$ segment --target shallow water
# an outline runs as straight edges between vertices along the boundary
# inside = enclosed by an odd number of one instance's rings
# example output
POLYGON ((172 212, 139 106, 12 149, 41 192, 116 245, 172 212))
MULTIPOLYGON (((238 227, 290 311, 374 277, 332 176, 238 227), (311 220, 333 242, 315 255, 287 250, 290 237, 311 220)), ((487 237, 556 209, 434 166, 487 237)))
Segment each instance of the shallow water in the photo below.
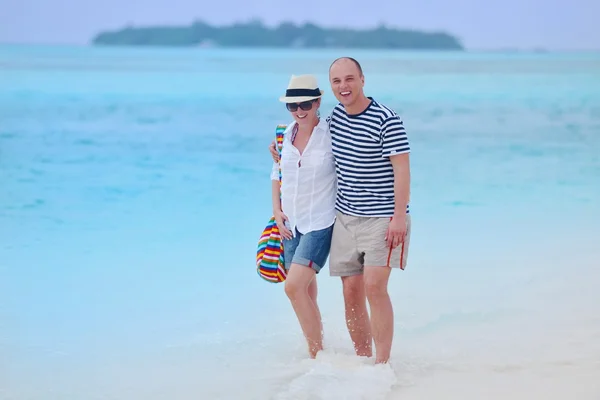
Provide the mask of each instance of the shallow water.
POLYGON ((316 73, 325 91, 323 114, 335 104, 326 80, 327 65, 342 52, 328 51, 106 49, 2 46, 0 52, 0 399, 317 399, 546 398, 600 398, 599 256, 600 214, 600 54, 495 54, 355 52, 366 73, 366 93, 396 109, 403 116, 412 148, 412 235, 408 269, 392 275, 390 290, 397 318, 391 365, 378 367, 355 357, 344 324, 340 282, 325 271, 318 278, 327 349, 315 360, 307 360, 303 338, 281 286, 260 281, 254 269, 255 242, 270 214, 270 160, 266 150, 276 125, 290 119, 277 99, 292 73, 316 73))

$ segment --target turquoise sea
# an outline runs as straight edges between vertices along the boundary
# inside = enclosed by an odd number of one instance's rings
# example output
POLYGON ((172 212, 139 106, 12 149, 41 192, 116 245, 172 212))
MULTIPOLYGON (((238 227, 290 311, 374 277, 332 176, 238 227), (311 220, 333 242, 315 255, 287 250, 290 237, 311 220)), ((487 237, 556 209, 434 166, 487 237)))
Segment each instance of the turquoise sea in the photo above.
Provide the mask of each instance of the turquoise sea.
POLYGON ((600 390, 600 53, 482 53, 306 50, 143 49, 5 45, 0 47, 0 400, 370 399, 599 399, 600 390), (324 269, 318 280, 327 349, 315 360, 307 360, 301 331, 281 286, 261 281, 254 268, 256 241, 271 214, 268 147, 277 124, 291 119, 278 99, 292 74, 315 73, 326 92, 321 110, 324 115, 336 104, 326 79, 330 61, 341 55, 352 55, 362 63, 366 78, 366 93, 396 110, 402 116, 411 142, 412 193, 411 206, 413 229, 407 270, 393 272, 390 287, 396 320, 392 363, 382 367, 354 357, 344 320, 341 284, 324 269))

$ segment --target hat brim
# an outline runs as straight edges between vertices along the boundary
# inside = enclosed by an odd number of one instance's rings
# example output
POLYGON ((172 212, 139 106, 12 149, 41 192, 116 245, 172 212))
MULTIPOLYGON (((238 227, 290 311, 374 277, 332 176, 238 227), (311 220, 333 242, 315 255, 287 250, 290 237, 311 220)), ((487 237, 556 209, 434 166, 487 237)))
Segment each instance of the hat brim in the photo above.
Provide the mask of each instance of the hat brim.
POLYGON ((280 101, 284 103, 298 103, 316 99, 320 98, 324 93, 324 90, 320 90, 321 95, 319 96, 305 96, 289 97, 283 96, 279 98, 280 101))

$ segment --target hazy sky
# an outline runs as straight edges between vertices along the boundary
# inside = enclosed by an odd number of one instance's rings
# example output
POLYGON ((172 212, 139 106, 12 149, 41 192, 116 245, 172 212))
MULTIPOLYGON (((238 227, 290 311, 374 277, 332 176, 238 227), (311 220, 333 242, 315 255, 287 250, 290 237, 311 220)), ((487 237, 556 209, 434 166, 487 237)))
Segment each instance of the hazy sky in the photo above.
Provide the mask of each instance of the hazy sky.
POLYGON ((468 48, 522 48, 543 47, 551 49, 600 49, 600 0, 508 0, 491 2, 483 0, 435 0, 370 2, 363 0, 244 0, 125 0, 0 0, 0 42, 87 43, 94 34, 101 30, 119 28, 127 24, 137 25, 160 24, 186 24, 196 19, 217 24, 259 18, 269 25, 283 21, 301 22, 310 21, 325 26, 371 27, 383 22, 390 26, 434 30, 445 30, 458 36, 468 48))

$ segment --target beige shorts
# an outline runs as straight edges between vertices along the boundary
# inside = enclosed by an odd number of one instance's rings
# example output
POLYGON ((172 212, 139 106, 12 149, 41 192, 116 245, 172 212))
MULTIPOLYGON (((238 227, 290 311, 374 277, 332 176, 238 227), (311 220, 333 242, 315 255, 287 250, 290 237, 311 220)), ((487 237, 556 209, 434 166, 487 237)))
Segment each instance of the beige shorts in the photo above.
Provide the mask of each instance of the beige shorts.
POLYGON ((336 221, 334 225, 329 263, 330 275, 343 277, 362 274, 365 266, 384 266, 392 268, 399 268, 404 270, 407 264, 408 252, 411 229, 411 219, 410 214, 406 215, 407 230, 404 242, 394 249, 388 247, 385 239, 390 220, 390 218, 368 217, 357 217, 336 212, 336 221))

